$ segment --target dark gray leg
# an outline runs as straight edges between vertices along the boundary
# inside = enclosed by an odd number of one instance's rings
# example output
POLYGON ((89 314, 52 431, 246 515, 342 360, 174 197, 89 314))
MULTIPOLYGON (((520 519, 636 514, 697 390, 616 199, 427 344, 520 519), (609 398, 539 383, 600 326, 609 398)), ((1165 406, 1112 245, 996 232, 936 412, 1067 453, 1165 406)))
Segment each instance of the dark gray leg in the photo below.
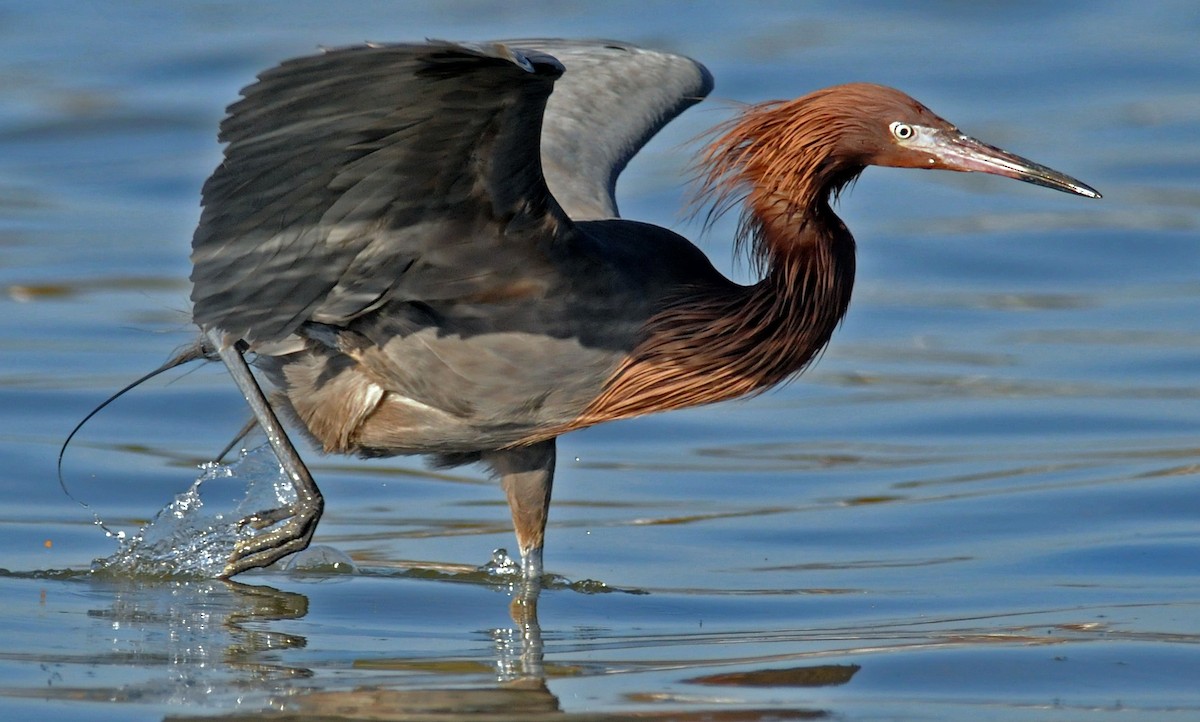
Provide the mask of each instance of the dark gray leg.
POLYGON ((542 574, 542 554, 544 535, 551 495, 556 453, 555 439, 550 439, 533 445, 483 453, 482 458, 499 476, 507 497, 521 554, 523 575, 526 580, 538 580, 542 574))
POLYGON ((240 351, 234 347, 223 347, 218 331, 208 330, 205 335, 225 364, 231 376, 243 394, 259 424, 264 430, 278 460, 296 490, 297 500, 294 508, 270 510, 244 519, 242 523, 261 529, 279 525, 268 532, 238 543, 226 566, 222 576, 229 577, 252 568, 267 566, 283 557, 306 548, 309 544, 323 510, 323 498, 311 475, 270 406, 240 351))

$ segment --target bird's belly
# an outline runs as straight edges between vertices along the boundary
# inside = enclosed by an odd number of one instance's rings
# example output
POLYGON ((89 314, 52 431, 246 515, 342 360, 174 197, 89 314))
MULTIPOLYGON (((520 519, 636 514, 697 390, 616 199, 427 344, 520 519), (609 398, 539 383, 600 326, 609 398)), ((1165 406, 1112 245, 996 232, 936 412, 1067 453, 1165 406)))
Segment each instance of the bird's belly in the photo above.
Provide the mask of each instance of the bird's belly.
POLYGON ((281 357, 260 359, 290 414, 327 452, 383 456, 403 454, 451 454, 500 448, 525 441, 545 430, 569 423, 598 395, 620 356, 609 350, 588 349, 573 339, 547 339, 495 338, 484 344, 477 338, 439 337, 430 333, 427 337, 402 339, 345 353, 312 343, 305 351, 281 357))
POLYGON ((365 419, 354 435, 352 452, 368 456, 385 456, 401 454, 450 454, 500 448, 518 443, 546 426, 546 422, 534 415, 524 415, 506 420, 496 420, 456 415, 393 392, 386 392, 375 410, 365 419))

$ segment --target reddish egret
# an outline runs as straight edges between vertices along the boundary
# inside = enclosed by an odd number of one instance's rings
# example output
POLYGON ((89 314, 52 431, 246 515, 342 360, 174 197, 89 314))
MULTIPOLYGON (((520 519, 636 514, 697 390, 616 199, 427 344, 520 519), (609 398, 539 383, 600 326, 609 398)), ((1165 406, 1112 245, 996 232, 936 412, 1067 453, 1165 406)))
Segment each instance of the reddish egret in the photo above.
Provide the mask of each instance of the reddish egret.
POLYGON ((497 475, 506 491, 527 579, 539 577, 558 435, 602 422, 739 397, 765 390, 802 370, 827 343, 849 304, 855 268, 854 239, 830 208, 830 199, 870 165, 992 173, 1093 198, 1100 194, 1073 178, 975 140, 900 91, 867 83, 830 87, 791 101, 752 105, 718 131, 702 156, 699 194, 719 212, 741 205, 738 238, 762 264, 763 280, 745 287, 723 277, 693 244, 670 230, 618 218, 613 193, 616 178, 631 156, 671 118, 706 95, 712 84, 706 69, 689 59, 611 42, 517 41, 484 46, 443 43, 357 46, 291 60, 260 75, 220 126, 226 157, 203 188, 203 213, 193 244, 194 319, 236 380, 300 494, 295 508, 266 511, 245 521, 265 531, 239 546, 226 567, 227 576, 271 562, 307 546, 323 507, 322 496, 272 410, 302 429, 326 452, 378 456, 425 453, 442 465, 481 461, 497 475), (268 402, 243 358, 248 351, 274 388, 268 402))

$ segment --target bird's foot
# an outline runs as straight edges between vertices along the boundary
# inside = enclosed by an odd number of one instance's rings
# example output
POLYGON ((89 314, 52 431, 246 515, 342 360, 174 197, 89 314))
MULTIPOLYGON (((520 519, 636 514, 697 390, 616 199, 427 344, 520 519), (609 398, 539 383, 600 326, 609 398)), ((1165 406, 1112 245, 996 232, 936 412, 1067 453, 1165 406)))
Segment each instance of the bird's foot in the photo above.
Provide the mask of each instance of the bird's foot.
POLYGON ((536 603, 542 589, 544 572, 542 558, 542 547, 531 549, 522 549, 521 558, 521 579, 517 584, 513 604, 517 606, 524 606, 529 608, 536 618, 536 603))
POLYGON ((543 560, 543 551, 542 546, 530 549, 521 549, 521 567, 523 580, 527 583, 536 582, 540 583, 544 573, 543 560))
POLYGON ((264 533, 241 539, 236 543, 223 572, 222 577, 229 577, 253 568, 265 567, 289 555, 304 549, 309 545, 322 511, 322 503, 304 505, 300 504, 258 512, 243 518, 238 525, 239 529, 268 530, 264 533))

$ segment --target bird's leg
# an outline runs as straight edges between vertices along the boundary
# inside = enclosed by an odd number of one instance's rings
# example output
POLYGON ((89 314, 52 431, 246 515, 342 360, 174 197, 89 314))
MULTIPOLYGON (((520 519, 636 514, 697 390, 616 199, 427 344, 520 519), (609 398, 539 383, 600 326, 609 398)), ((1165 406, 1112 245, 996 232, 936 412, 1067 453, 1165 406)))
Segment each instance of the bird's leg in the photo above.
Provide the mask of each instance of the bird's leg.
POLYGON ((537 582, 542 576, 542 554, 544 535, 551 495, 556 453, 555 440, 551 439, 533 445, 486 452, 481 457, 499 476, 507 496, 521 555, 523 576, 527 582, 537 582))
POLYGON ((263 429, 282 468, 295 489, 297 497, 293 508, 264 511, 242 520, 242 524, 261 529, 279 525, 262 535, 239 541, 226 565, 222 577, 229 577, 252 568, 267 566, 285 556, 302 550, 308 546, 323 510, 323 498, 316 484, 261 390, 241 352, 234 346, 223 346, 219 331, 211 329, 206 332, 207 338, 226 366, 231 376, 243 394, 258 423, 263 429))

